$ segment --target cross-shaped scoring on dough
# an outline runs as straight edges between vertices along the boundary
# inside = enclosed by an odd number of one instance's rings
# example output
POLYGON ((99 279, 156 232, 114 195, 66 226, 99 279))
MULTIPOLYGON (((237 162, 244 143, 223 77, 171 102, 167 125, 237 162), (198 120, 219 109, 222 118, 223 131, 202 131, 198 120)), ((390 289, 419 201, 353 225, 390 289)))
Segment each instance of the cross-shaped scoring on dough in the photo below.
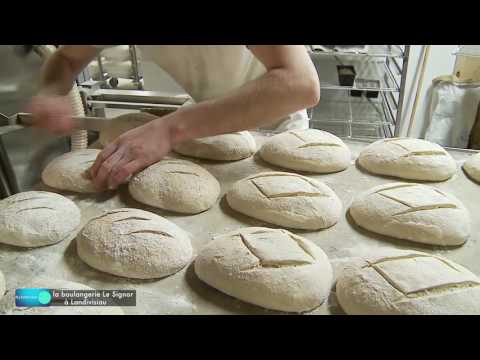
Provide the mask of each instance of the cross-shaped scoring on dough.
POLYGON ((415 184, 401 184, 379 190, 374 194, 377 194, 408 207, 410 209, 393 214, 393 216, 397 216, 415 212, 445 208, 457 209, 457 206, 450 201, 443 193, 438 190, 431 187, 415 184))
POLYGON ((394 257, 387 257, 371 262, 367 260, 368 265, 364 265, 363 269, 370 268, 377 272, 387 283, 401 293, 402 297, 398 301, 405 297, 412 298, 418 298, 440 293, 450 290, 470 287, 479 286, 478 278, 473 274, 457 268, 451 263, 443 259, 427 254, 410 254, 394 257))
POLYGON ((394 145, 400 148, 406 152, 402 157, 419 156, 444 156, 448 155, 446 151, 440 148, 434 148, 433 150, 434 144, 416 139, 406 138, 391 138, 383 140, 383 143, 394 145))
MULTIPOLYGON (((292 234, 282 230, 268 229, 270 230, 260 230, 253 232, 240 232, 235 236, 238 236, 245 247, 252 255, 258 259, 261 267, 266 268, 274 268, 298 266, 311 264, 315 262, 314 256, 309 253, 302 243, 300 239, 296 239, 292 234)), ((252 269, 246 269, 247 271, 252 269)))
MULTIPOLYGON (((314 137, 316 139, 309 139, 308 140, 309 136, 304 136, 309 134, 308 133, 296 131, 287 132, 304 143, 296 147, 299 149, 313 147, 325 146, 334 147, 341 147, 341 145, 337 143, 326 141, 319 141, 317 136, 311 136, 310 137, 310 138, 314 137)), ((317 135, 317 133, 313 134, 317 135)))
POLYGON ((249 178, 249 180, 263 196, 269 199, 301 196, 306 197, 328 197, 329 195, 323 193, 314 182, 310 181, 306 178, 296 174, 284 173, 272 173, 268 174, 262 174, 249 178))

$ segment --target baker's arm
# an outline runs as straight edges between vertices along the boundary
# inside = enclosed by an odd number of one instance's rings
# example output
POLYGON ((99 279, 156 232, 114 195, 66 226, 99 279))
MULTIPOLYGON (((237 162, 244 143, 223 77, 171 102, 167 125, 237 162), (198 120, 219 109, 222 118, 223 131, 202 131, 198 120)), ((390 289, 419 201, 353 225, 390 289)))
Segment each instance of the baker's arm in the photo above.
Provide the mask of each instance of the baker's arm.
POLYGON ((92 176, 96 185, 99 189, 107 187, 115 188, 130 175, 160 160, 177 143, 195 138, 210 136, 266 126, 277 122, 293 112, 317 105, 320 95, 320 87, 317 73, 304 46, 259 46, 250 46, 250 50, 265 66, 267 70, 265 74, 221 97, 182 108, 173 113, 124 134, 102 151, 92 168, 92 176))
POLYGON ((64 45, 59 48, 51 57, 47 59, 42 72, 41 83, 41 89, 40 93, 59 96, 67 95, 71 89, 75 79, 82 70, 98 55, 99 51, 95 47, 88 45, 64 45))
POLYGON ((320 97, 320 85, 316 70, 304 46, 290 45, 292 46, 249 46, 252 53, 263 63, 267 70, 264 75, 252 81, 222 97, 202 102, 194 106, 182 108, 178 113, 171 116, 171 130, 173 143, 179 142, 190 139, 262 127, 273 124, 290 114, 299 110, 315 106, 318 102, 320 97))
POLYGON ((44 128, 57 133, 65 133, 73 130, 72 111, 70 101, 66 96, 71 89, 74 81, 77 76, 98 54, 99 50, 92 46, 86 45, 64 45, 52 54, 45 63, 41 75, 41 85, 40 90, 37 96, 33 97, 26 111, 32 112, 34 125, 44 128))

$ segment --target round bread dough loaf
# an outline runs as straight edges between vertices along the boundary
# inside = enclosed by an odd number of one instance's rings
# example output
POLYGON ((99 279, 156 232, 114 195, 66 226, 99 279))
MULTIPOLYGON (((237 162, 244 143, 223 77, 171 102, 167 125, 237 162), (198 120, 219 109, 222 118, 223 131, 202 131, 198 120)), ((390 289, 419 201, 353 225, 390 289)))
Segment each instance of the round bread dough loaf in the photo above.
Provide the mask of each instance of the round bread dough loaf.
POLYGON ((233 161, 247 158, 253 155, 256 151, 256 143, 252 135, 247 131, 246 131, 232 133, 196 139, 180 143, 174 147, 174 151, 180 154, 196 158, 221 161, 233 161))
MULTIPOLYGON (((15 289, 10 289, 5 296, 0 302, 0 314, 5 315, 125 315, 121 307, 105 306, 61 306, 39 307, 16 307, 15 302, 15 289)), ((85 285, 75 282, 53 279, 43 278, 45 279, 35 280, 24 286, 17 286, 17 288, 39 288, 61 290, 94 290, 94 289, 85 285)))
POLYGON ((141 112, 136 113, 130 113, 118 116, 110 123, 108 127, 101 131, 99 137, 99 141, 102 146, 106 146, 117 138, 124 133, 130 130, 143 125, 159 117, 149 113, 141 112))
POLYGON ((359 155, 358 161, 362 168, 372 173, 408 179, 430 181, 445 181, 454 175, 456 171, 456 164, 454 159, 439 145, 422 139, 406 138, 390 138, 376 141, 365 148, 359 155))
POLYGON ((350 214, 357 225, 371 231, 392 237, 409 240, 421 243, 448 246, 460 245, 466 242, 470 235, 471 223, 469 212, 460 201, 451 195, 429 186, 411 183, 390 183, 374 187, 358 196, 350 206, 350 214))
POLYGON ((342 209, 342 203, 335 193, 324 183, 297 174, 282 172, 266 172, 254 175, 236 182, 226 196, 227 201, 231 208, 241 213, 263 221, 285 227, 310 230, 317 230, 333 226, 339 219, 342 209))
POLYGON ((216 238, 203 248, 195 260, 194 266, 197 276, 206 283, 224 293, 244 301, 269 309, 290 312, 304 312, 312 310, 321 305, 328 297, 332 283, 333 275, 332 268, 326 254, 317 246, 313 242, 284 230, 255 227, 250 227, 231 232, 216 238))
POLYGON ((4 276, 2 272, 0 270, 0 300, 2 299, 5 294, 6 289, 6 285, 4 276))
POLYGON ((262 159, 269 163, 288 169, 318 173, 330 173, 344 170, 349 166, 351 159, 351 152, 341 139, 327 132, 315 129, 308 129, 304 130, 293 130, 283 133, 274 136, 264 143, 259 153, 262 159))
POLYGON ((347 266, 339 277, 336 286, 336 295, 341 306, 346 313, 352 315, 457 315, 480 314, 480 279, 474 274, 465 268, 445 258, 416 251, 387 249, 376 252, 365 259, 363 264, 347 266))
POLYGON ((194 214, 202 212, 212 207, 217 200, 220 193, 220 184, 208 171, 197 165, 189 161, 177 159, 166 159, 152 165, 134 176, 129 183, 129 191, 132 197, 138 201, 145 204, 163 209, 181 213, 194 214))
POLYGON ((13 195, 0 201, 0 243, 23 247, 37 247, 54 244, 74 235, 81 221, 81 214, 79 209, 74 202, 65 197, 55 193, 40 191, 28 191, 13 195))
POLYGON ((165 277, 176 273, 188 264, 192 257, 193 252, 189 236, 175 224, 155 214, 146 211, 129 208, 123 208, 109 211, 89 221, 77 237, 77 251, 80 258, 90 266, 100 271, 123 277, 141 279, 149 279, 165 277))
POLYGON ((464 163, 463 168, 468 175, 475 181, 480 183, 480 153, 473 155, 464 163))
POLYGON ((56 189, 64 190, 81 193, 92 193, 97 192, 91 179, 89 170, 94 163, 98 155, 101 151, 97 149, 84 149, 66 153, 56 158, 49 163, 43 171, 41 176, 44 183, 49 186, 56 189))

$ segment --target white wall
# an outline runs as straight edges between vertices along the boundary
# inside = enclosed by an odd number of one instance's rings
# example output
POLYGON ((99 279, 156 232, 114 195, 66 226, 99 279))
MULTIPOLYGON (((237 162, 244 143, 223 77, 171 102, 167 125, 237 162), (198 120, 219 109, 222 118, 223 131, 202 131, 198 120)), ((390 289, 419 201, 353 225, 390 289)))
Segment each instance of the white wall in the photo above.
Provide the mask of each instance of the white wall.
MULTIPOLYGON (((441 75, 449 75, 453 73, 456 58, 453 54, 458 45, 431 45, 428 62, 426 64, 422 89, 420 93, 413 126, 410 136, 423 138, 429 122, 429 114, 432 84, 432 80, 441 75)), ((422 52, 425 45, 412 45, 410 49, 410 54, 406 82, 404 104, 400 132, 400 136, 406 136, 412 111, 417 88, 418 80, 420 73, 422 52)))

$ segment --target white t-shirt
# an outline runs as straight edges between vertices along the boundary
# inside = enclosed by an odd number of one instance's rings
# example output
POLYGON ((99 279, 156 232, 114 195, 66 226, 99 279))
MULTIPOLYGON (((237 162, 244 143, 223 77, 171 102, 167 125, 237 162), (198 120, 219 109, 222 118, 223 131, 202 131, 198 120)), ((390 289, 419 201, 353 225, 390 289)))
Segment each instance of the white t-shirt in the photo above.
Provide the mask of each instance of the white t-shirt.
MULTIPOLYGON (((254 80, 266 72, 264 65, 257 59, 245 45, 138 45, 143 59, 148 60, 158 65, 174 79, 192 98, 195 102, 199 102, 221 96, 249 81, 254 80)), ((308 117, 305 109, 290 115, 274 126, 268 128, 280 131, 308 128, 308 117)), ((116 45, 93 45, 101 49, 116 45)))

